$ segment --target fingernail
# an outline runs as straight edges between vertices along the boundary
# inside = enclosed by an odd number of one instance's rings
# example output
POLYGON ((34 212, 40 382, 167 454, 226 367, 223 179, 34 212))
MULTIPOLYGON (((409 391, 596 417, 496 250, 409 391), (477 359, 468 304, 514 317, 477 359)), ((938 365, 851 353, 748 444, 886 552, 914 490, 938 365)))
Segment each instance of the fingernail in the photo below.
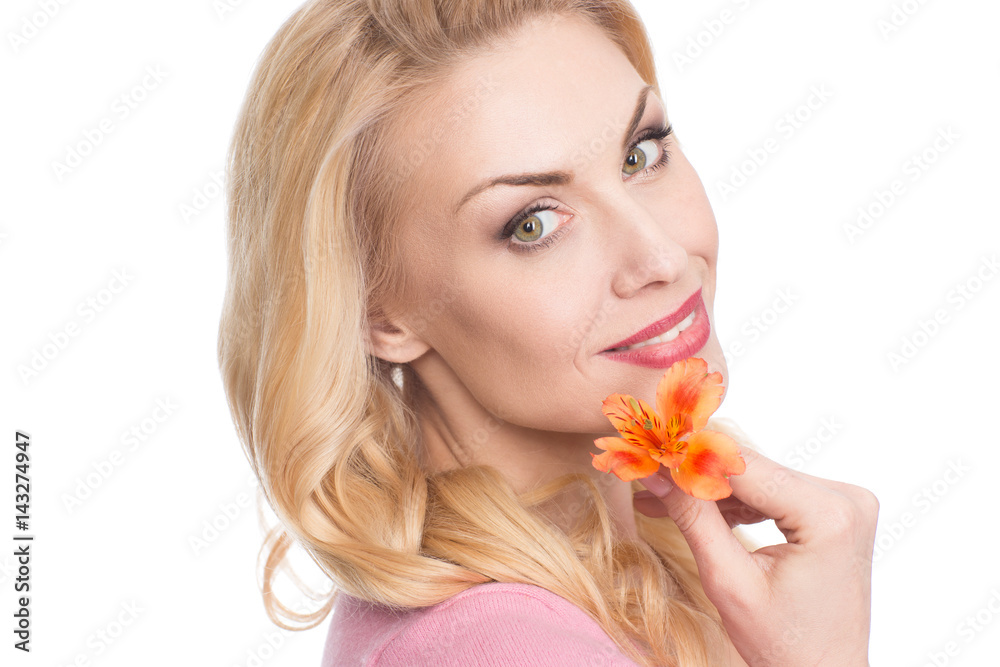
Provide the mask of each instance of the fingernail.
POLYGON ((665 496, 674 487, 673 482, 659 473, 655 473, 652 475, 639 480, 641 484, 655 495, 661 498, 665 496))

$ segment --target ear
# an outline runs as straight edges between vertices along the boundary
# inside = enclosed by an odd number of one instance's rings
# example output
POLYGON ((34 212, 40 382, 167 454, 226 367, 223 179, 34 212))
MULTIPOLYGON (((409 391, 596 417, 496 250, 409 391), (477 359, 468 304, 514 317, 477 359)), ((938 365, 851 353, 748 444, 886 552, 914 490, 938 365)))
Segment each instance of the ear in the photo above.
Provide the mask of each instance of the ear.
POLYGON ((414 332, 408 329, 403 325, 398 326, 385 319, 377 319, 372 322, 369 339, 367 345, 369 354, 393 363, 407 363, 421 356, 430 349, 429 345, 425 342, 414 332))

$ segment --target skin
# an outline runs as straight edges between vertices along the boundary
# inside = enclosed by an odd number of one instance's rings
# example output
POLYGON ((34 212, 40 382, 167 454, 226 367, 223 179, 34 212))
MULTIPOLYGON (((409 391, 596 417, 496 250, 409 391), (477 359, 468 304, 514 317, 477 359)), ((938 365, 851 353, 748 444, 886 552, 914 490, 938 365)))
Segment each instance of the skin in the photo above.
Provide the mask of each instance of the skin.
MULTIPOLYGON (((662 101, 650 91, 642 119, 632 135, 623 137, 645 83, 622 53, 598 29, 575 20, 545 18, 504 49, 466 62, 432 101, 406 117, 401 146, 414 145, 484 77, 491 81, 491 93, 452 127, 410 179, 406 219, 400 228, 408 288, 393 326, 377 331, 375 353, 382 358, 411 364, 427 387, 424 437, 429 456, 440 466, 485 462, 501 468, 518 488, 526 489, 565 472, 581 471, 604 488, 623 537, 636 538, 630 485, 593 468, 588 452, 599 454, 594 438, 618 434, 599 409, 605 397, 618 391, 654 402, 655 388, 665 369, 644 368, 607 359, 599 353, 674 311, 700 287, 712 323, 713 335, 698 355, 726 377, 726 363, 711 315, 715 292, 718 239, 716 222, 702 183, 672 136, 665 139, 671 162, 658 170, 630 173, 622 140, 634 141, 645 130, 669 121, 662 101), (538 201, 558 208, 538 215, 552 244, 537 251, 519 251, 497 236, 513 216, 538 201), (548 186, 499 185, 476 196, 455 214, 454 207, 473 186, 493 176, 556 170, 574 171, 572 184, 548 186)), ((646 141, 634 152, 652 163, 661 155, 655 141, 646 141)))
POLYGON ((652 90, 637 128, 624 136, 644 82, 621 51, 597 28, 576 18, 547 17, 534 21, 501 48, 466 61, 397 128, 400 147, 415 146, 486 79, 490 90, 456 117, 407 180, 407 214, 399 229, 406 282, 396 303, 384 304, 388 319, 373 324, 370 352, 389 361, 410 364, 424 384, 417 407, 428 464, 439 470, 482 462, 497 467, 522 492, 569 471, 589 475, 604 493, 620 537, 637 540, 633 510, 674 519, 692 546, 706 591, 719 609, 731 638, 731 664, 866 665, 870 604, 870 565, 878 502, 865 489, 804 475, 748 451, 746 474, 731 478, 733 496, 717 503, 696 500, 671 487, 668 474, 643 480, 649 490, 632 496, 631 485, 591 466, 594 438, 617 434, 599 408, 605 397, 618 391, 652 401, 663 371, 612 361, 600 353, 674 310, 700 288, 712 327, 710 341, 696 354, 729 381, 713 315, 718 247, 717 225, 703 186, 674 136, 628 148, 644 131, 669 122, 663 102, 652 90), (509 219, 536 202, 555 208, 532 220, 546 226, 540 251, 518 251, 519 238, 498 239, 509 219), (470 189, 493 176, 558 170, 572 172, 573 180, 563 184, 495 186, 455 208, 470 189), (749 552, 733 537, 731 526, 773 518, 790 543, 749 552), (670 153, 669 162, 653 172, 647 168, 660 157, 661 145, 670 153), (634 173, 627 157, 645 156, 647 170, 634 173))

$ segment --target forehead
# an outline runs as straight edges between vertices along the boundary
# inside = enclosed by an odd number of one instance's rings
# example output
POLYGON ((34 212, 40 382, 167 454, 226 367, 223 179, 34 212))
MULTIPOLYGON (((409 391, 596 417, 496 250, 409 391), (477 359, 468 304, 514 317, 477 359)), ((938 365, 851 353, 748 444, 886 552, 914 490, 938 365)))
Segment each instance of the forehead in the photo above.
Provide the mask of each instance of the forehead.
POLYGON ((412 205, 426 204, 435 210, 450 212, 470 187, 489 177, 503 174, 575 168, 573 157, 597 139, 617 146, 631 117, 638 91, 646 84, 623 54, 601 29, 578 17, 547 16, 531 21, 517 36, 494 50, 465 62, 399 126, 401 143, 411 162, 409 185, 412 205))

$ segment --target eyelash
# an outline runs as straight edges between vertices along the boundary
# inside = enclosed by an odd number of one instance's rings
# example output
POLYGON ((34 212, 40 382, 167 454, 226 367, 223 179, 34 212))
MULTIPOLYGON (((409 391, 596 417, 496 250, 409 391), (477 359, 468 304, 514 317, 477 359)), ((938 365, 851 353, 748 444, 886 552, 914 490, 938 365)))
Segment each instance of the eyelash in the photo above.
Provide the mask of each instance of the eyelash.
MULTIPOLYGON (((533 243, 524 243, 512 241, 514 232, 527 218, 538 212, 552 210, 556 208, 541 202, 537 202, 519 213, 506 224, 501 233, 501 240, 507 240, 510 248, 518 252, 528 252, 540 250, 554 242, 561 233, 563 228, 561 227, 541 240, 533 243)), ((646 129, 630 146, 626 156, 640 144, 646 141, 653 140, 660 142, 661 156, 657 162, 646 167, 641 173, 651 173, 668 164, 671 156, 663 140, 672 134, 672 125, 646 129)))

